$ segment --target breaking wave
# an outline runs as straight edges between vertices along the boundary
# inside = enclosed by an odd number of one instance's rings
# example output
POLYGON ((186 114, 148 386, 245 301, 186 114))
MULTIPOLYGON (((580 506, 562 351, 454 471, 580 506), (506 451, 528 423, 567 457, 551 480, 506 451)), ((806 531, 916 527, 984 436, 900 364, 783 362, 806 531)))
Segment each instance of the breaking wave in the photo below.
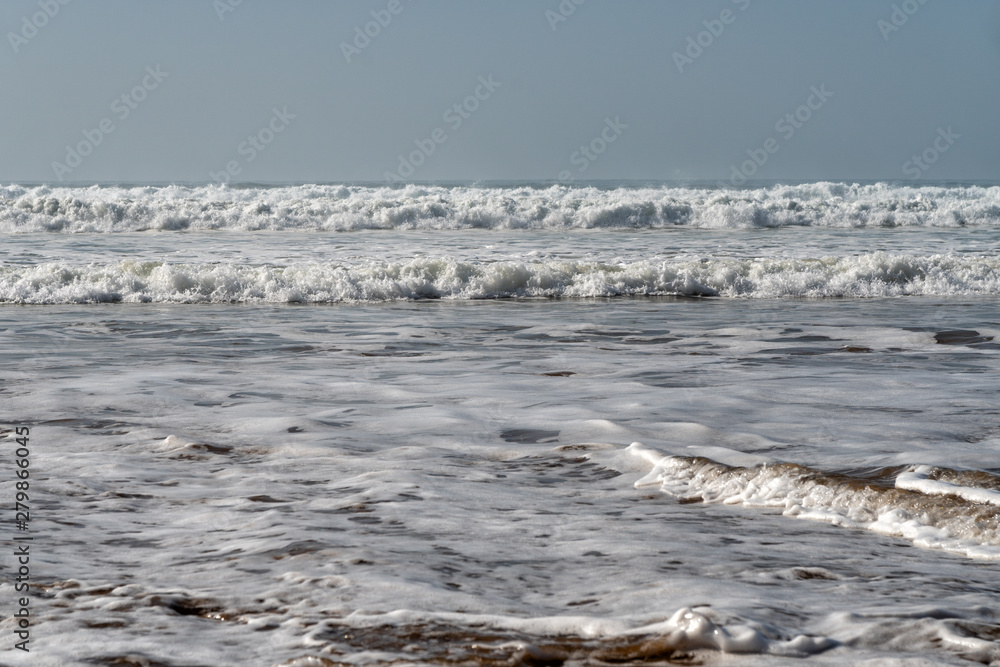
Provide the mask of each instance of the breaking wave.
POLYGON ((920 187, 881 184, 865 185, 824 182, 739 190, 699 187, 622 187, 614 188, 551 186, 489 187, 314 185, 232 188, 221 186, 108 187, 0 186, 0 233, 64 232, 69 233, 104 233, 155 230, 301 230, 346 231, 369 229, 490 229, 657 228, 683 226, 702 228, 751 228, 797 226, 836 227, 943 227, 1000 225, 1000 186, 920 187))
POLYGON ((998 479, 989 473, 954 471, 918 466, 901 471, 885 470, 863 476, 829 473, 792 463, 763 464, 749 467, 731 466, 701 457, 668 456, 634 442, 628 450, 654 465, 652 471, 636 483, 636 487, 658 486, 666 493, 682 500, 780 509, 787 516, 821 521, 906 539, 921 547, 939 549, 977 559, 1000 560, 1000 495, 995 490, 998 479), (936 476, 954 481, 940 482, 929 479, 936 476))
POLYGON ((130 261, 102 264, 74 265, 62 262, 0 267, 0 302, 35 304, 109 302, 229 303, 233 302, 316 303, 383 301, 418 299, 565 298, 674 295, 749 298, 807 297, 868 297, 1000 294, 1000 259, 946 255, 922 256, 872 253, 859 256, 810 259, 757 259, 649 260, 627 263, 556 261, 462 261, 451 258, 417 259, 404 262, 362 261, 352 264, 330 263, 296 263, 286 266, 221 263, 188 264, 130 261))

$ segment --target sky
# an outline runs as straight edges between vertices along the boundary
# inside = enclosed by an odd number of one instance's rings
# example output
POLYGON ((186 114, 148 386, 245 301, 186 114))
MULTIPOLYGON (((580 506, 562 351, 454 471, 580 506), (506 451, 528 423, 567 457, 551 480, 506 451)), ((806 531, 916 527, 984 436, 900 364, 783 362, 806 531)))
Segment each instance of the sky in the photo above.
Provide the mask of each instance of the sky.
POLYGON ((0 5, 0 183, 293 182, 560 180, 643 180, 740 182, 751 180, 1000 180, 1000 2, 991 0, 119 0, 4 0, 0 5))

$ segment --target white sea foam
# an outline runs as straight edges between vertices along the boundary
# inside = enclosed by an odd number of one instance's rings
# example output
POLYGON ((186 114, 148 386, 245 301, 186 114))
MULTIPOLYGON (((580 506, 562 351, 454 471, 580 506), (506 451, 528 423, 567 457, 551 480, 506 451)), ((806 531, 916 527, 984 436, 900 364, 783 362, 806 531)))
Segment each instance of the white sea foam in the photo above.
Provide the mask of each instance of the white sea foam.
MULTIPOLYGON (((966 488, 963 493, 950 492, 951 498, 923 493, 926 484, 914 483, 912 474, 894 488, 871 479, 830 474, 795 464, 783 463, 763 464, 750 467, 729 466, 706 458, 666 456, 639 443, 632 443, 630 452, 654 465, 652 471, 635 483, 636 487, 659 486, 667 494, 681 498, 694 498, 706 502, 781 509, 786 516, 822 521, 849 528, 865 529, 882 534, 907 539, 919 546, 944 550, 982 560, 1000 560, 1000 509, 982 504, 980 490, 966 488)), ((941 487, 929 486, 934 494, 941 494, 941 487)), ((961 491, 955 484, 948 487, 961 491)))
POLYGON ((361 261, 354 263, 297 262, 284 266, 219 263, 182 264, 132 261, 81 266, 63 262, 0 267, 0 302, 31 303, 152 302, 197 303, 263 302, 355 302, 437 298, 465 300, 516 297, 594 297, 650 295, 716 296, 747 298, 803 297, 862 297, 984 295, 1000 294, 1000 259, 949 255, 919 256, 876 252, 858 256, 809 259, 706 259, 698 261, 650 260, 631 262, 527 261, 464 261, 451 258, 422 258, 399 262, 361 261))
MULTIPOLYGON (((807 495, 821 508, 842 515, 836 497, 820 503, 824 471, 859 467, 884 474, 845 474, 854 484, 876 482, 872 499, 917 498, 948 531, 965 524, 941 513, 949 507, 972 523, 1000 507, 892 488, 898 473, 914 461, 939 465, 926 478, 971 488, 996 489, 995 474, 939 466, 981 467, 997 449, 991 347, 939 344, 933 332, 966 328, 996 336, 996 298, 653 302, 627 299, 610 304, 582 300, 399 304, 347 307, 9 307, 0 335, 8 428, 31 426, 33 530, 46 539, 35 542, 32 654, 0 646, 0 662, 13 665, 198 664, 523 664, 571 656, 564 664, 667 661, 673 649, 709 664, 783 666, 832 640, 838 644, 809 658, 809 664, 962 664, 962 658, 1000 661, 996 584, 999 562, 976 561, 866 532, 792 519, 777 512, 673 501, 655 488, 632 488, 664 455, 647 460, 622 446, 638 439, 665 451, 708 456, 736 481, 776 458, 803 463, 782 480, 788 496, 807 495), (843 352, 846 346, 868 346, 869 354, 843 352)), ((8 615, 0 630, 13 637, 15 619, 8 615)), ((13 581, 5 581, 0 594, 14 597, 13 581)), ((120 236, 97 244, 120 249, 120 236)))
POLYGON ((863 185, 824 182, 741 190, 694 187, 626 187, 612 188, 551 186, 489 187, 302 185, 298 186, 231 188, 219 186, 99 187, 8 186, 0 188, 0 232, 120 232, 150 230, 243 230, 480 229, 656 228, 682 226, 705 228, 743 228, 806 226, 843 228, 915 226, 923 227, 994 226, 1000 224, 1000 187, 918 187, 883 184, 863 185))
MULTIPOLYGON (((962 474, 958 471, 950 471, 939 469, 926 465, 920 465, 897 476, 896 481, 897 488, 915 491, 925 494, 936 495, 947 495, 956 496, 974 503, 985 503, 995 505, 1000 505, 1000 490, 942 480, 934 476, 952 472, 954 477, 962 474)), ((994 483, 998 480, 993 478, 994 483)))

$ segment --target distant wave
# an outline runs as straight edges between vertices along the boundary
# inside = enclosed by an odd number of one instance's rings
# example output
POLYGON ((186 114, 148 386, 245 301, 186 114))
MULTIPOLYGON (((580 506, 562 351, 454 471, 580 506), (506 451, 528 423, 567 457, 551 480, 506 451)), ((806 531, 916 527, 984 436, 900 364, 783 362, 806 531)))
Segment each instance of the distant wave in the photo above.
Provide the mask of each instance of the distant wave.
POLYGON ((199 230, 303 230, 348 231, 370 229, 488 229, 657 228, 679 226, 706 228, 750 228, 800 226, 835 227, 983 226, 1000 224, 1000 187, 915 187, 884 184, 862 185, 824 182, 741 190, 688 187, 601 188, 554 185, 549 187, 389 187, 318 185, 258 188, 231 188, 220 186, 102 187, 0 186, 0 233, 56 232, 75 233, 199 230))
POLYGON ((746 298, 806 297, 876 297, 926 295, 1000 295, 1000 258, 947 255, 918 256, 901 254, 871 253, 858 256, 805 259, 710 259, 679 261, 654 259, 627 263, 605 263, 562 261, 460 261, 452 258, 416 259, 404 262, 364 261, 356 263, 297 263, 285 266, 222 263, 188 264, 130 261, 102 264, 75 265, 57 262, 26 266, 0 266, 0 302, 26 303, 151 302, 206 303, 247 302, 306 303, 359 302, 438 298, 461 300, 518 297, 593 297, 659 295, 711 296, 746 298))

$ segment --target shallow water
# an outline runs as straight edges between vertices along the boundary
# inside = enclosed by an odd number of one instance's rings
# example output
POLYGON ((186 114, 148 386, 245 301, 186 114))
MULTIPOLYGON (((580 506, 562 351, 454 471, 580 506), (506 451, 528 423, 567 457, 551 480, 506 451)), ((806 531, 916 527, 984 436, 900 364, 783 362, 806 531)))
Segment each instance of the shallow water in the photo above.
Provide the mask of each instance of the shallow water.
MULTIPOLYGON (((665 454, 706 457, 731 467, 783 461, 831 475, 878 478, 918 465, 974 469, 996 481, 996 348, 988 343, 941 344, 935 333, 962 329, 995 334, 1000 308, 987 300, 894 299, 838 301, 618 300, 431 302, 354 306, 180 305, 7 306, 3 348, 22 352, 4 357, 6 411, 32 430, 39 581, 37 641, 50 665, 140 655, 163 664, 275 664, 307 656, 354 662, 522 659, 528 652, 596 664, 613 656, 716 660, 724 654, 703 648, 706 634, 663 627, 685 606, 736 634, 746 625, 772 658, 817 651, 811 661, 838 663, 878 657, 996 660, 1000 623, 995 613, 999 562, 916 546, 909 538, 782 516, 782 511, 678 499, 639 482, 654 466, 627 446, 636 440, 665 454), (809 652, 790 649, 797 634, 813 637, 809 652)), ((996 545, 996 529, 987 527, 971 540, 996 545)), ((7 651, 10 664, 29 664, 7 651)))

